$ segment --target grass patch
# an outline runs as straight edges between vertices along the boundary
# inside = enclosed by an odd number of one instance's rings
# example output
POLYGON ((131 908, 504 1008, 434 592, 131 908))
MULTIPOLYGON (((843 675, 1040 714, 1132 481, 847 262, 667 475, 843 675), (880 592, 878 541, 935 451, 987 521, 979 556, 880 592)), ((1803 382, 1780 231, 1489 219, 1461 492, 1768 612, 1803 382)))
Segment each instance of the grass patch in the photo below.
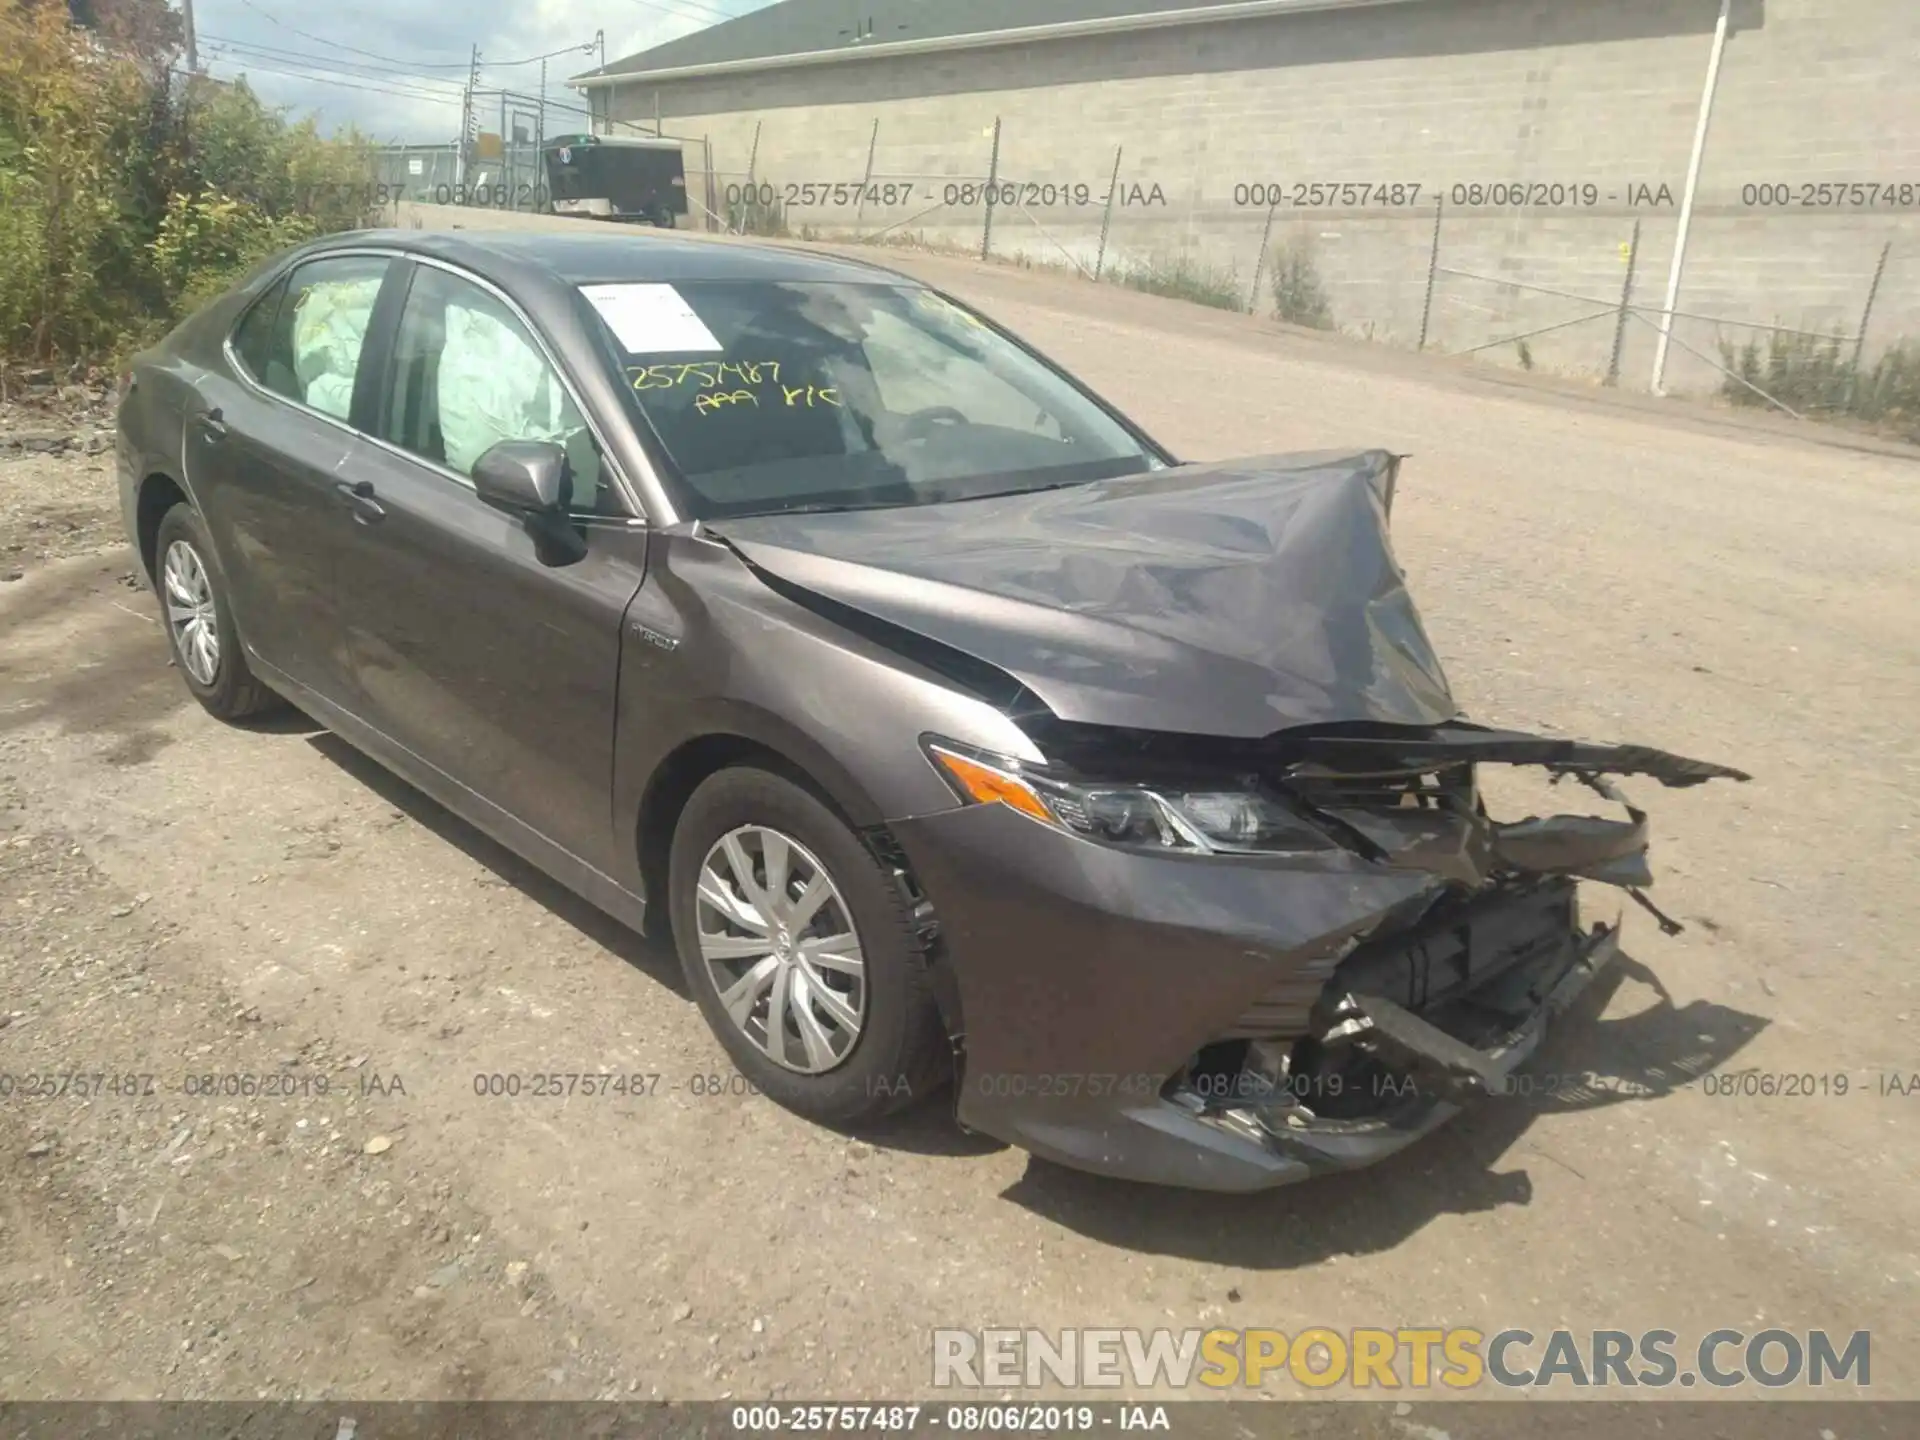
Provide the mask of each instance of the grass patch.
POLYGON ((775 190, 770 201, 763 198, 771 187, 750 185, 742 187, 740 195, 726 204, 726 224, 732 233, 769 237, 789 237, 792 233, 787 222, 784 203, 775 190))
POLYGON ((1240 311, 1246 308, 1241 287, 1233 270, 1208 266, 1185 255, 1177 257, 1161 257, 1121 264, 1110 273, 1113 281, 1128 288, 1221 309, 1240 311))

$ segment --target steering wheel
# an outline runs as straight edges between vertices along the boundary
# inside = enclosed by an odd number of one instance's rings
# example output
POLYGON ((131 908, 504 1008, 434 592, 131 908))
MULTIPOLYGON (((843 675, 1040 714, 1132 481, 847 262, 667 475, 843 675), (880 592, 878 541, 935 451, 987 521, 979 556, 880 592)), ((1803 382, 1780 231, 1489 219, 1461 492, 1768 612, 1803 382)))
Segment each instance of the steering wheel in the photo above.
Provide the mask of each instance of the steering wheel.
POLYGON ((964 425, 970 423, 967 416, 952 406, 934 405, 901 417, 900 424, 902 436, 909 440, 924 440, 930 438, 936 426, 943 424, 964 425))

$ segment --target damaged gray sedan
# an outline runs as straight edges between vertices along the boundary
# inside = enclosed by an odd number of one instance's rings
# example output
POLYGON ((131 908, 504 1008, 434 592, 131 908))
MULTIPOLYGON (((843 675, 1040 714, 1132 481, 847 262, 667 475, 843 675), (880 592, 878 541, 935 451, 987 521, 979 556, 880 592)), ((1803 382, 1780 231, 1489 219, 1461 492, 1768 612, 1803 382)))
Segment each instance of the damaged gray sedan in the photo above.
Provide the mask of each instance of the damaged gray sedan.
POLYGON ((953 1081, 960 1123, 1071 1166, 1162 1184, 1247 1191, 1376 1161, 1505 1086, 1553 1018, 1615 955, 1618 927, 1580 920, 1577 882, 1617 886, 1648 907, 1647 820, 1613 785, 1622 776, 1680 788, 1741 772, 1635 745, 1590 744, 1481 728, 1460 715, 1388 544, 1399 458, 1379 450, 1184 464, 1070 376, 967 307, 889 271, 813 253, 662 238, 373 232, 334 238, 283 255, 137 359, 124 381, 119 457, 127 526, 164 605, 172 653, 193 696, 226 720, 291 702, 476 825, 636 929, 670 930, 692 994, 742 1073, 776 1101, 829 1124, 868 1122, 953 1081), (1481 801, 1479 777, 1504 765, 1590 788, 1623 812, 1498 821, 1481 801))

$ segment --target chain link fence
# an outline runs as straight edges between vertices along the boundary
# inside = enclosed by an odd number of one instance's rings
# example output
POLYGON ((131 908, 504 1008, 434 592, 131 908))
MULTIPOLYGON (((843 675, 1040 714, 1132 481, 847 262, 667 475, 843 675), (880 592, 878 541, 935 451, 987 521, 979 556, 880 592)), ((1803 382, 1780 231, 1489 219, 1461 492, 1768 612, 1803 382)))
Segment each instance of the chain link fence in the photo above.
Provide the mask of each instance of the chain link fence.
POLYGON ((794 144, 767 120, 716 145, 706 136, 685 139, 692 226, 724 232, 855 242, 1009 261, 1428 352, 1467 356, 1633 389, 1650 389, 1665 331, 1664 391, 1710 393, 1799 415, 1852 414, 1916 430, 1920 415, 1911 327, 1920 322, 1920 204, 1817 212, 1756 209, 1704 191, 1692 217, 1682 288, 1670 316, 1665 297, 1679 222, 1678 185, 1577 182, 1424 185, 1410 182, 1237 184, 1222 194, 1124 147, 1088 151, 1082 165, 1031 164, 1000 120, 942 146, 914 133, 891 145, 884 121, 871 121, 861 146, 810 134, 794 144))

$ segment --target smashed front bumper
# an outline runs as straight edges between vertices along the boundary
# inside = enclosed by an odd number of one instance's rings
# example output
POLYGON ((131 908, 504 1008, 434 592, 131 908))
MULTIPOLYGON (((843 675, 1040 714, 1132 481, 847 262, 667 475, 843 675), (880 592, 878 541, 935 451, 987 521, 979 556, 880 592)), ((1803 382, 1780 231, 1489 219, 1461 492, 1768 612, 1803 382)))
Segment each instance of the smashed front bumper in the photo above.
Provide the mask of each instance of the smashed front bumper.
MULTIPOLYGON (((1575 815, 1497 824, 1473 800, 1469 807, 1331 810, 1350 843, 1314 853, 1199 857, 1106 846, 1070 835, 995 803, 897 821, 891 829, 939 924, 931 948, 943 1004, 962 1060, 957 1109, 962 1124, 1073 1167, 1158 1184, 1223 1191, 1253 1191, 1379 1161, 1441 1125, 1467 1103, 1502 1094, 1552 1022, 1617 954, 1618 925, 1581 925, 1575 881, 1595 878, 1636 891, 1647 882, 1645 816, 1630 807, 1625 822, 1575 815)), ((1618 799, 1604 780, 1569 769, 1618 799)))
MULTIPOLYGON (((1511 1093, 1511 1077, 1536 1051, 1553 1022, 1618 955, 1619 924, 1577 928, 1569 895, 1565 897, 1568 925, 1531 925, 1504 939, 1456 941, 1441 978, 1432 975, 1434 937, 1395 936, 1380 951, 1416 962, 1406 968, 1423 1000, 1353 989, 1343 972, 1329 986, 1310 1036, 1288 1045, 1253 1040, 1221 1061, 1192 1064, 1162 1091, 1165 1099, 1199 1122, 1299 1166, 1293 1177, 1373 1164, 1440 1126, 1467 1105, 1511 1093)), ((1567 881, 1547 888, 1546 898, 1557 900, 1567 881)))

